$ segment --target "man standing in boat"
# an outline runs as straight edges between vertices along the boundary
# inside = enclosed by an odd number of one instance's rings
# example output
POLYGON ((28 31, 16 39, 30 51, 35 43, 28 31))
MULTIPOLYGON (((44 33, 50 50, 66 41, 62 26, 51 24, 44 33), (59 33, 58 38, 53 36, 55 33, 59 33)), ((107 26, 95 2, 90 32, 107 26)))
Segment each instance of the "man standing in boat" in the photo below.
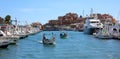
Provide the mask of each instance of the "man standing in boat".
POLYGON ((52 32, 52 38, 55 42, 55 36, 52 32))
POLYGON ((42 38, 43 43, 44 43, 46 39, 45 34, 43 34, 43 40, 42 38))

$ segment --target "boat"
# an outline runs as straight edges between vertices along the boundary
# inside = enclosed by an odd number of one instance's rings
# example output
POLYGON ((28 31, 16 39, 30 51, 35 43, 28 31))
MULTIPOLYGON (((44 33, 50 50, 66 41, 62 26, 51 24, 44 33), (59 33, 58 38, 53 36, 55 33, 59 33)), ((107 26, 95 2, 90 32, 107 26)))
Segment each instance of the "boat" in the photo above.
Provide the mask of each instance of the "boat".
POLYGON ((0 34, 4 35, 2 37, 2 38, 9 39, 20 39, 20 36, 13 35, 9 32, 6 33, 1 30, 0 29, 0 34))
POLYGON ((110 34, 111 33, 113 39, 119 39, 120 35, 120 30, 119 32, 120 28, 120 27, 115 25, 112 27, 110 34))
POLYGON ((65 33, 60 33, 60 38, 67 38, 67 34, 65 33))
POLYGON ((9 40, 1 39, 0 40, 0 48, 7 48, 10 43, 9 40))
POLYGON ((93 33, 93 34, 96 38, 105 39, 111 39, 112 38, 111 34, 106 30, 102 29, 97 33, 93 33))
POLYGON ((103 24, 101 23, 99 19, 87 18, 85 23, 84 26, 84 33, 87 34, 91 35, 100 29, 103 28, 103 24))
POLYGON ((94 35, 94 36, 101 39, 111 39, 112 37, 111 32, 110 34, 110 29, 112 25, 111 23, 105 22, 104 27, 97 32, 92 34, 94 35))
POLYGON ((46 38, 44 33, 43 36, 42 43, 45 45, 55 45, 56 43, 56 39, 53 35, 51 39, 46 38))

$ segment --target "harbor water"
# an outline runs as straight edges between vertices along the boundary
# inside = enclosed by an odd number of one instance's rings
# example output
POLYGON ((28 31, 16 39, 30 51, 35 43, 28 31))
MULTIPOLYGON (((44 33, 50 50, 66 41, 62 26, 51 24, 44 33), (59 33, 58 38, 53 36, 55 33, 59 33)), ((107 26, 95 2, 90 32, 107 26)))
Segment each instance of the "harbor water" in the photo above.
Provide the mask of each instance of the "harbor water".
POLYGON ((32 35, 26 38, 18 40, 16 45, 9 45, 8 48, 4 49, 0 49, 0 59, 120 59, 120 40, 116 40, 110 39, 109 40, 103 39, 105 40, 96 38, 94 36, 90 35, 86 35, 82 32, 72 31, 63 31, 67 33, 68 37, 65 39, 61 39, 60 36, 59 36, 62 31, 44 31, 37 34, 33 35, 32 35), (43 33, 45 33, 47 38, 51 38, 52 32, 55 35, 56 39, 56 45, 44 45, 39 42, 40 40, 41 42, 42 38, 43 33))

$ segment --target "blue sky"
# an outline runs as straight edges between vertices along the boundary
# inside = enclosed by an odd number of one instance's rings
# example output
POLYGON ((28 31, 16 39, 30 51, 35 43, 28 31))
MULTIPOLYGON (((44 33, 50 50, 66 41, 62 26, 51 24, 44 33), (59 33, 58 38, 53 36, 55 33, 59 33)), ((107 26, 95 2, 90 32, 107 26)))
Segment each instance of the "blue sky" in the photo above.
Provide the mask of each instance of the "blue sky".
POLYGON ((93 8, 93 13, 99 13, 103 14, 106 13, 112 15, 114 18, 119 19, 120 19, 120 0, 0 0, 0 17, 4 17, 3 18, 7 15, 11 15, 11 16, 14 21, 15 17, 19 22, 21 24, 25 24, 27 20, 28 25, 29 24, 33 22, 41 22, 43 24, 47 23, 49 19, 50 20, 53 19, 57 19, 58 16, 62 16, 69 12, 76 13, 79 15, 82 15, 83 9, 85 15, 89 15, 90 13, 91 8, 93 8))

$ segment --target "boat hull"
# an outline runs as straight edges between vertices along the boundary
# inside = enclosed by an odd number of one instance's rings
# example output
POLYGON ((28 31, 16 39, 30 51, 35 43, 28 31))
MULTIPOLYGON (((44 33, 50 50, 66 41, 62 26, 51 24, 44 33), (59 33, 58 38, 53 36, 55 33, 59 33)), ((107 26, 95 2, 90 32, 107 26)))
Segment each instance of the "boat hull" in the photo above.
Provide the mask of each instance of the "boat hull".
POLYGON ((61 36, 59 37, 64 39, 68 37, 65 35, 59 35, 61 36))
POLYGON ((67 38, 67 34, 65 33, 60 33, 60 38, 64 39, 67 38))
POLYGON ((7 48, 10 43, 9 40, 2 39, 4 40, 0 40, 0 48, 7 48))
POLYGON ((55 39, 44 39, 43 42, 44 45, 54 45, 55 43, 55 39))
POLYGON ((84 31, 84 33, 89 35, 93 35, 93 33, 98 32, 96 31, 100 31, 98 30, 102 28, 85 28, 84 31))
POLYGON ((95 34, 96 33, 92 34, 97 38, 104 39, 111 39, 113 37, 111 35, 99 33, 95 34))
POLYGON ((7 48, 8 46, 8 44, 4 45, 1 45, 0 48, 7 48))
POLYGON ((42 43, 45 45, 54 45, 54 42, 49 42, 51 43, 42 43))

